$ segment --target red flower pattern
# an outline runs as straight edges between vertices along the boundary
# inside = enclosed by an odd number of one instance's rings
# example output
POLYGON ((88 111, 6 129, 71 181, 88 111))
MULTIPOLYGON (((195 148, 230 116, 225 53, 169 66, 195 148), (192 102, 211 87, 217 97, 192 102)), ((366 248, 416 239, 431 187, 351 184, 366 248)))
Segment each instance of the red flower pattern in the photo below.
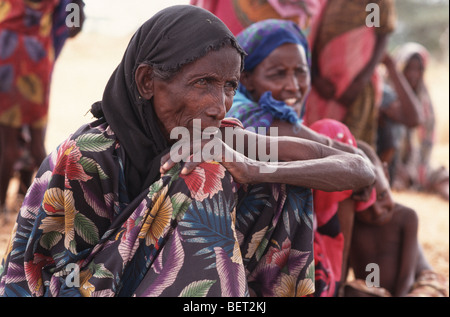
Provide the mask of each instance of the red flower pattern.
POLYGON ((221 180, 225 177, 225 168, 220 164, 211 160, 210 162, 205 162, 196 167, 190 174, 186 175, 179 175, 184 179, 186 184, 189 189, 193 199, 200 201, 202 201, 206 198, 214 196, 217 193, 222 190, 222 184, 221 180))

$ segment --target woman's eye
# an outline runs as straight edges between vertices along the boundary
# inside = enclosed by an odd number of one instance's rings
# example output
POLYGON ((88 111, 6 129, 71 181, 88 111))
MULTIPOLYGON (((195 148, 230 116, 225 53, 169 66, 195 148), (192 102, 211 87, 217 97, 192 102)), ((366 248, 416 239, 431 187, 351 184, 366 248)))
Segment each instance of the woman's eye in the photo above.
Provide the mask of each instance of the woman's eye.
POLYGON ((273 77, 274 78, 279 77, 283 77, 285 74, 285 72, 280 70, 281 71, 277 71, 269 74, 269 77, 273 77))
POLYGON ((377 195, 377 200, 383 200, 385 197, 387 193, 388 192, 384 191, 380 193, 377 195))
POLYGON ((197 84, 201 85, 205 85, 207 84, 207 80, 204 78, 200 78, 202 79, 197 80, 196 83, 197 84))
POLYGON ((234 96, 236 93, 238 85, 237 82, 228 82, 227 84, 226 82, 225 89, 229 92, 231 92, 234 96))

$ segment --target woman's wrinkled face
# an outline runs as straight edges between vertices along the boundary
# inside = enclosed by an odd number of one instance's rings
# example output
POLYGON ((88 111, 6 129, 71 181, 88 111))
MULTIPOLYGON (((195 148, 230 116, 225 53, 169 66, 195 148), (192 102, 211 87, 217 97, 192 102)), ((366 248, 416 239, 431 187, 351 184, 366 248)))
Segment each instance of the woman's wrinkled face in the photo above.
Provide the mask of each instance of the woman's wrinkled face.
POLYGON ((238 85, 240 75, 241 57, 235 48, 228 46, 216 51, 211 51, 205 56, 183 67, 170 81, 154 78, 153 102, 156 114, 168 138, 173 128, 180 127, 185 127, 192 133, 193 119, 201 119, 201 130, 210 127, 219 127, 222 119, 230 108, 238 85))
POLYGON ((241 81, 246 88, 251 94, 254 100, 258 101, 264 92, 271 91, 273 96, 276 100, 283 101, 288 105, 293 107, 299 115, 305 96, 310 88, 310 74, 305 51, 303 47, 297 44, 288 43, 282 45, 270 53, 253 71, 244 73, 241 77, 241 81))
POLYGON ((420 55, 413 55, 409 60, 405 67, 403 72, 407 80, 413 89, 414 90, 416 90, 421 82, 423 78, 424 72, 424 66, 422 60, 419 56, 420 55))

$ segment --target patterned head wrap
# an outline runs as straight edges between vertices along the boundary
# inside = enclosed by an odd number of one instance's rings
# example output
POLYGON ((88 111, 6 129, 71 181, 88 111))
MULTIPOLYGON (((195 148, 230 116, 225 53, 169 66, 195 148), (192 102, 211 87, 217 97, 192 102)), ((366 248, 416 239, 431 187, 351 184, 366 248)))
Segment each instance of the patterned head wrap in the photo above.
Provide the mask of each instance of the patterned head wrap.
MULTIPOLYGON (((310 67, 310 53, 307 40, 305 36, 298 26, 294 22, 286 20, 269 19, 254 23, 237 35, 237 39, 239 44, 247 54, 244 60, 244 71, 251 71, 263 61, 273 51, 280 46, 287 43, 298 44, 304 48, 307 59, 308 67, 310 67)), ((234 99, 233 106, 227 114, 240 120, 246 128, 253 127, 269 127, 274 119, 278 119, 289 122, 300 129, 304 110, 304 106, 300 118, 292 107, 288 106, 282 101, 275 100, 270 91, 265 92, 260 98, 260 100, 253 100, 252 96, 242 84, 239 84, 238 92, 234 99)))
POLYGON ((245 51, 247 54, 244 61, 244 71, 251 71, 267 57, 274 50, 280 46, 287 43, 298 44, 303 47, 307 55, 308 65, 310 64, 310 57, 308 43, 305 36, 298 26, 294 22, 286 20, 268 19, 253 24, 237 35, 237 39, 240 45, 245 51))

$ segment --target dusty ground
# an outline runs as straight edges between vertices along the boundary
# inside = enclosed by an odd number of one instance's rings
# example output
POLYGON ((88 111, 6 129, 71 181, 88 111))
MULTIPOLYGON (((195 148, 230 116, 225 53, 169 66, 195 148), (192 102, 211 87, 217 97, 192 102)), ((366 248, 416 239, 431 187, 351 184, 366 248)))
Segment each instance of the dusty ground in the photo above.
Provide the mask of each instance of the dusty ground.
MULTIPOLYGON (((91 120, 91 115, 86 114, 92 103, 100 99, 105 85, 109 77, 121 59, 129 38, 117 38, 101 37, 90 34, 82 34, 67 44, 56 66, 54 74, 51 100, 49 125, 47 133, 47 150, 51 151, 64 139, 82 124, 91 120)), ((425 194, 407 191, 394 193, 397 200, 402 203, 415 209, 419 213, 420 221, 419 239, 423 246, 427 257, 437 272, 446 276, 448 285, 449 269, 449 202, 434 195, 425 194)), ((435 106, 438 120, 437 145, 433 154, 433 160, 437 164, 449 167, 449 77, 448 64, 433 62, 427 74, 427 79, 435 106)), ((16 215, 11 215, 12 220, 9 224, 1 226, 4 219, 0 219, 0 256, 3 255, 13 224, 16 215)), ((10 204, 14 203, 15 182, 10 189, 10 204)))

